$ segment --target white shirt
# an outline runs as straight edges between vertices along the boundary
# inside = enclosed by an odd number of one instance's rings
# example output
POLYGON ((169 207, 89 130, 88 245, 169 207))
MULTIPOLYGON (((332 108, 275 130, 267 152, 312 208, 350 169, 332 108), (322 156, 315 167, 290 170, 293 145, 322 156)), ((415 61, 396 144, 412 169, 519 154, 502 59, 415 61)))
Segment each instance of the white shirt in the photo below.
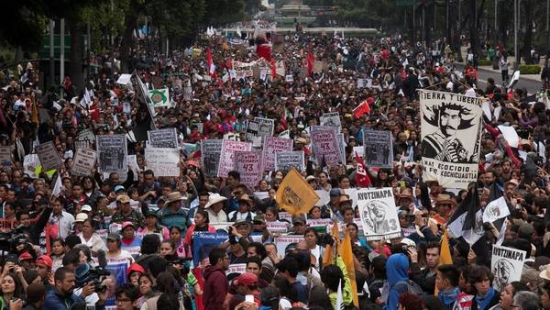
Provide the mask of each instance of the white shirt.
POLYGON ((209 222, 212 223, 227 222, 228 220, 226 213, 222 210, 220 210, 220 212, 216 214, 209 208, 205 209, 208 213, 209 218, 209 222))
POLYGON ((467 90, 466 89, 465 96, 470 97, 476 97, 476 94, 474 89, 472 88, 471 88, 467 90))
POLYGON ((78 236, 83 244, 87 245, 90 249, 92 251, 97 252, 98 250, 102 250, 106 251, 107 249, 105 243, 97 233, 93 233, 90 239, 86 241, 82 233, 81 232, 78 236))
POLYGON ((73 216, 65 211, 62 211, 61 215, 57 216, 52 213, 50 216, 50 224, 58 223, 59 225, 58 235, 55 237, 61 237, 59 238, 65 239, 73 229, 73 225, 75 220, 73 216))

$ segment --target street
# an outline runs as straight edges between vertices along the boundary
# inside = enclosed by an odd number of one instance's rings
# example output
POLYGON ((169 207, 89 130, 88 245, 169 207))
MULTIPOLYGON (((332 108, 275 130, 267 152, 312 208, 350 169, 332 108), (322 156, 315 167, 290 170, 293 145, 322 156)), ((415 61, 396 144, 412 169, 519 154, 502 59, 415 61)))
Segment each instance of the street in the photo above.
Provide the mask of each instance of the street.
MULTIPOLYGON (((502 81, 500 73, 495 72, 481 68, 478 71, 478 87, 484 89, 487 85, 487 81, 489 78, 493 78, 498 86, 501 87, 502 81)), ((521 75, 519 80, 515 87, 516 88, 525 88, 529 94, 533 94, 537 92, 541 89, 541 82, 530 79, 522 78, 521 75)), ((460 64, 457 64, 457 69, 464 70, 464 65, 460 64)), ((514 73, 510 70, 510 77, 514 73)))

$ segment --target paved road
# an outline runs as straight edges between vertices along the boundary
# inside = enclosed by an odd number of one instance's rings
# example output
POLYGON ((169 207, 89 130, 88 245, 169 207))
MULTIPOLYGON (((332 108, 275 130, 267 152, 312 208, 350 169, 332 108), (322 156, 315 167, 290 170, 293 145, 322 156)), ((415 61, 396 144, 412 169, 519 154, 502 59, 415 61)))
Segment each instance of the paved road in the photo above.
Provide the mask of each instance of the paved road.
MULTIPOLYGON (((495 81, 498 86, 500 86, 502 82, 500 73, 495 72, 487 70, 483 70, 482 68, 478 70, 479 79, 478 80, 479 87, 483 88, 484 90, 487 84, 487 79, 492 77, 495 81)), ((514 88, 526 88, 529 94, 533 94, 537 92, 541 89, 541 82, 523 78, 520 77, 519 81, 514 88)), ((456 69, 463 70, 464 66, 460 64, 458 64, 456 69)), ((512 73, 510 70, 510 76, 512 73)))

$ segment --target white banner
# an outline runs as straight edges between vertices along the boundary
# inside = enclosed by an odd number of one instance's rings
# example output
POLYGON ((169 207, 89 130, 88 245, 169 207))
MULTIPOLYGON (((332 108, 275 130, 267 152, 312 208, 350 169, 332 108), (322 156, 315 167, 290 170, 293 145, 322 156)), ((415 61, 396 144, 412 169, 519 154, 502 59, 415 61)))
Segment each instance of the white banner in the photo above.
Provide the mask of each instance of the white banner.
POLYGON ((493 245, 491 264, 491 270, 494 277, 493 284, 493 288, 502 293, 507 284, 516 281, 520 281, 526 256, 526 252, 524 251, 511 248, 493 245))
POLYGON ((222 144, 222 148, 220 156, 219 166, 217 176, 220 177, 227 177, 230 171, 234 170, 234 151, 250 151, 252 146, 251 143, 245 142, 236 141, 228 140, 223 140, 222 144))
POLYGON ((368 241, 375 240, 380 240, 383 236, 387 239, 401 237, 401 228, 399 223, 395 201, 392 188, 384 188, 378 189, 362 188, 357 190, 357 197, 362 227, 368 241))
POLYGON ((423 177, 424 181, 437 181, 442 187, 466 189, 469 183, 477 181, 480 146, 480 137, 482 126, 482 98, 469 97, 459 94, 447 93, 435 91, 419 90, 420 95, 421 125, 423 177))
POLYGON ((96 155, 97 155, 96 151, 89 149, 79 148, 76 152, 73 162, 73 166, 71 168, 71 173, 74 175, 85 176, 89 176, 93 174, 94 166, 96 159, 96 155))
POLYGON ((99 167, 101 172, 123 172, 127 171, 127 141, 125 135, 104 135, 100 136, 96 136, 97 144, 97 155, 99 167))
POLYGON ((483 222, 485 223, 490 222, 494 222, 499 219, 506 217, 510 215, 510 211, 507 204, 506 200, 504 196, 503 196, 498 199, 491 201, 485 208, 483 212, 483 222))
POLYGON ((263 171, 274 171, 276 166, 276 155, 280 152, 287 152, 292 151, 293 143, 292 139, 285 139, 273 137, 265 137, 263 152, 263 160, 262 158, 263 166, 263 171))
POLYGON ((280 257, 284 257, 289 250, 294 249, 295 249, 298 243, 305 240, 303 235, 282 235, 280 236, 275 238, 274 241, 277 247, 277 252, 280 257))
POLYGON ((180 156, 179 149, 165 148, 145 148, 145 160, 148 168, 150 168, 155 174, 155 176, 180 176, 180 170, 178 164, 180 160, 180 156))
POLYGON ((178 148, 178 140, 177 135, 176 128, 165 128, 167 129, 151 130, 147 132, 148 138, 148 144, 155 148, 178 148))
POLYGON ((320 116, 320 125, 323 126, 335 127, 338 128, 338 132, 341 132, 341 126, 340 113, 336 112, 331 112, 333 113, 326 113, 320 116))
POLYGON ((302 151, 290 151, 288 152, 282 152, 276 153, 275 162, 275 170, 289 170, 292 166, 299 171, 305 171, 304 152, 302 151))

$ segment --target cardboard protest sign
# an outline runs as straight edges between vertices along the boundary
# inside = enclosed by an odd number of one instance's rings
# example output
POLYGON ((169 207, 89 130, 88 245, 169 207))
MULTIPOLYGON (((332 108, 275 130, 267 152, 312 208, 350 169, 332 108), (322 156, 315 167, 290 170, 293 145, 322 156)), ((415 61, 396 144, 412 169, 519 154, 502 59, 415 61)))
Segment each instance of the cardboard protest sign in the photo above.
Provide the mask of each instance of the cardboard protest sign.
POLYGON ((96 159, 96 151, 90 149, 78 148, 76 152, 73 162, 73 166, 71 168, 71 173, 74 175, 85 176, 89 176, 93 174, 94 166, 96 159))
POLYGON ((0 165, 6 166, 11 164, 12 158, 11 159, 12 155, 11 147, 9 146, 0 146, 0 165))
POLYGON ((178 164, 180 160, 180 156, 179 149, 167 148, 145 148, 145 160, 148 168, 154 171, 155 176, 180 176, 180 170, 178 164))
POLYGON ((250 142, 254 144, 254 142, 255 142, 259 139, 261 146, 261 138, 259 134, 259 131, 260 123, 256 121, 248 121, 246 127, 245 136, 245 140, 250 142))
POLYGON ((171 107, 172 105, 171 103, 169 89, 167 88, 163 88, 165 89, 159 89, 151 90, 150 89, 148 94, 155 107, 171 107))
POLYGON ((84 129, 79 132, 77 138, 78 141, 84 141, 95 142, 95 135, 92 131, 91 129, 84 129))
POLYGON ((300 171, 305 171, 304 152, 302 151, 289 151, 287 152, 280 152, 276 153, 275 160, 275 170, 281 170, 285 171, 294 168, 300 171))
POLYGON ((46 171, 54 169, 63 166, 63 161, 56 148, 52 141, 50 141, 39 145, 35 147, 36 152, 38 155, 43 170, 46 171))
POLYGON ((158 148, 178 148, 178 139, 177 135, 176 128, 167 128, 165 129, 153 130, 147 131, 148 138, 148 142, 151 147, 158 148))
POLYGON ((227 177, 229 172, 234 170, 234 152, 239 151, 250 151, 252 147, 252 144, 248 142, 244 142, 228 140, 223 140, 217 176, 220 177, 227 177))
POLYGON ((263 170, 262 169, 262 153, 258 151, 234 151, 234 169, 240 173, 241 183, 253 188, 257 186, 262 177, 263 170))
POLYGON ((99 167, 101 172, 125 172, 127 169, 127 141, 125 135, 104 135, 96 137, 97 155, 99 167))
POLYGON ((327 113, 323 114, 320 118, 320 125, 323 126, 335 127, 338 128, 338 132, 341 132, 341 124, 340 115, 337 111, 332 113, 327 113))
POLYGON ((193 235, 193 260, 194 266, 204 266, 208 265, 208 256, 210 252, 213 248, 218 247, 222 243, 228 239, 228 234, 224 232, 225 233, 217 233, 201 232, 193 235))
POLYGON ((391 168, 393 164, 393 145, 392 136, 390 131, 383 131, 365 130, 363 133, 363 139, 365 147, 364 153, 365 155, 366 165, 370 167, 391 168))
POLYGON ((512 148, 518 148, 520 139, 515 129, 511 126, 509 126, 499 125, 498 128, 501 132, 504 138, 512 148))
POLYGON ((300 242, 305 240, 303 236, 301 235, 282 235, 278 237, 273 238, 277 247, 277 253, 280 257, 284 257, 290 251, 296 248, 297 244, 300 242))
POLYGON ((254 121, 260 122, 259 123, 258 134, 262 137, 273 136, 273 135, 275 124, 273 119, 259 117, 255 117, 254 121))
POLYGON ((217 139, 215 140, 203 140, 201 143, 201 163, 206 175, 210 177, 216 177, 220 160, 220 156, 222 148, 222 139, 217 139))
POLYGON ((419 90, 420 97, 421 127, 421 140, 423 175, 424 181, 437 181, 442 187, 466 189, 470 183, 477 181, 480 146, 480 141, 482 126, 482 98, 470 97, 459 94, 447 93, 435 91, 419 90))
POLYGON ((491 222, 492 223, 499 219, 507 217, 511 214, 504 196, 503 196, 498 199, 491 201, 485 208, 483 212, 483 223, 491 222))
POLYGON ((383 236, 387 239, 401 237, 401 229, 399 222, 392 188, 384 188, 378 189, 362 188, 357 190, 357 195, 359 211, 363 230, 368 241, 375 240, 380 240, 383 236))
POLYGON ((526 251, 494 245, 493 246, 491 264, 491 271, 494 276, 493 287, 496 291, 502 292, 508 283, 509 284, 515 281, 520 281, 526 256, 526 251))
POLYGON ((295 169, 291 169, 282 181, 276 194, 276 200, 280 208, 285 210, 294 215, 299 214, 307 214, 312 207, 316 204, 320 197, 316 193, 300 174, 295 169))
POLYGON ((292 139, 285 139, 273 137, 270 136, 265 138, 265 142, 264 143, 262 160, 263 164, 263 171, 274 171, 276 166, 276 154, 283 152, 287 152, 292 151, 293 143, 292 139))
POLYGON ((287 222, 277 221, 273 221, 271 222, 266 222, 266 226, 269 232, 272 233, 286 233, 288 230, 288 226, 291 225, 287 222))
POLYGON ((319 164, 325 159, 326 164, 331 165, 337 165, 342 163, 340 148, 338 144, 337 136, 336 131, 331 129, 332 130, 311 130, 311 138, 313 149, 314 154, 316 159, 319 164))

